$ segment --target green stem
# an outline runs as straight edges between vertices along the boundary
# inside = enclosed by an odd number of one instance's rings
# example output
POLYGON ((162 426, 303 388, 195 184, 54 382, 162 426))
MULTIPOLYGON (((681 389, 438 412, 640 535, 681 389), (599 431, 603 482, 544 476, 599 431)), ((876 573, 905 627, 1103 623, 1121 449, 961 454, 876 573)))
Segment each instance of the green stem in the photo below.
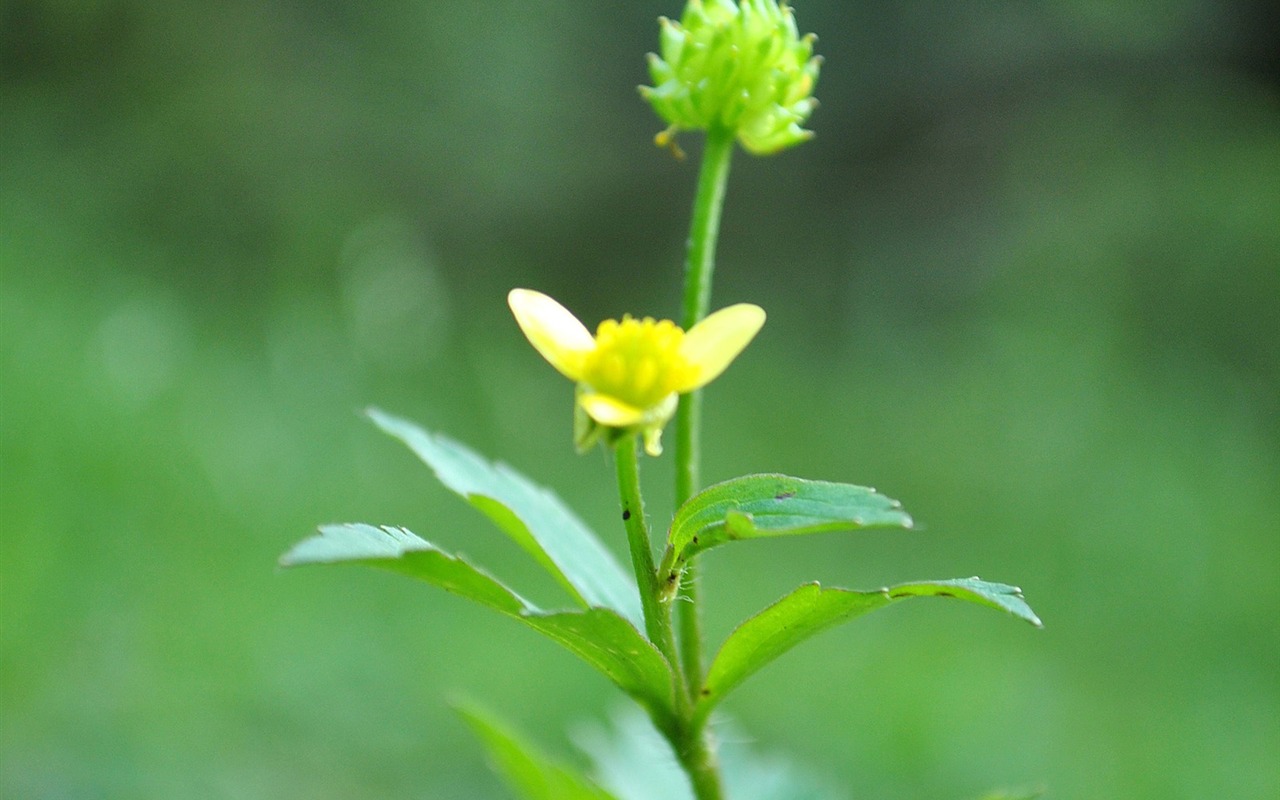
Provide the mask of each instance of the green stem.
MULTIPOLYGON (((725 192, 734 145, 734 132, 728 129, 712 128, 707 133, 693 209, 685 268, 682 326, 687 331, 705 316, 709 308, 716 249, 725 192)), ((700 439, 702 399, 700 391, 681 396, 676 417, 675 468, 675 503, 678 508, 698 490, 700 483, 700 439)), ((682 664, 691 695, 695 700, 701 688, 703 637, 695 562, 691 561, 685 569, 681 590, 684 599, 678 607, 682 664)))
POLYGON ((700 728, 690 731, 689 748, 681 753, 681 762, 690 778, 697 800, 722 800, 725 796, 714 750, 708 733, 700 728))
POLYGON ((673 675, 674 719, 658 726, 669 739, 694 788, 697 800, 723 800, 724 795, 713 745, 703 719, 695 719, 694 708, 676 646, 672 624, 670 604, 659 601, 662 586, 655 568, 640 484, 637 439, 636 435, 625 435, 615 443, 615 462, 623 519, 627 534, 632 561, 641 597, 648 637, 669 662, 673 675))
POLYGON ((686 682, 692 702, 696 703, 702 689, 703 667, 703 630, 698 578, 699 565, 695 555, 685 565, 680 582, 678 613, 677 618, 680 638, 682 666, 687 677, 686 682))
POLYGON ((685 268, 685 282, 682 324, 687 330, 706 315, 709 305, 720 220, 734 142, 734 131, 722 128, 710 128, 707 133, 692 216, 685 268))
POLYGON ((676 684, 675 688, 677 713, 684 718, 689 707, 688 695, 677 653, 669 605, 660 602, 659 597, 661 586, 656 571, 640 486, 637 437, 631 433, 620 438, 615 445, 615 460, 622 515, 629 544, 631 558, 641 598, 647 635, 671 665, 676 684))

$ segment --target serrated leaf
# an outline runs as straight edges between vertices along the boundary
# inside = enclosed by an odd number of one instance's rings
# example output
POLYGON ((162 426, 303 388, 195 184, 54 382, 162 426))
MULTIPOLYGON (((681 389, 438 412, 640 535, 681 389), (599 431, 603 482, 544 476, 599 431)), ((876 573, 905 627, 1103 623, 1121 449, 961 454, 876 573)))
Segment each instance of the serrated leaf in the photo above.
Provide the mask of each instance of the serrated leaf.
POLYGON ((617 800, 614 796, 572 769, 551 759, 515 733, 505 724, 492 715, 473 707, 460 706, 456 709, 487 747, 494 768, 517 793, 528 800, 617 800))
POLYGON ((590 608, 580 611, 542 611, 495 578, 460 557, 443 551, 404 528, 377 527, 363 523, 321 526, 319 534, 301 542, 279 559, 284 567, 319 564, 363 564, 417 578, 474 601, 520 621, 561 644, 600 671, 652 713, 665 720, 671 713, 672 675, 665 659, 630 622, 608 608, 590 608))
POLYGON ((779 474, 757 474, 740 477, 711 486, 692 497, 677 511, 670 528, 667 550, 662 561, 663 579, 669 581, 686 561, 699 552, 732 540, 882 527, 912 528, 913 522, 898 502, 868 487, 802 479, 779 474))
POLYGON ((739 626, 727 639, 712 661, 695 714, 701 719, 741 682, 764 666, 800 643, 831 627, 906 598, 932 596, 965 600, 1005 611, 1039 627, 1042 623, 1023 599, 1017 587, 970 578, 907 583, 875 591, 864 592, 835 588, 824 589, 817 583, 803 585, 739 626))
POLYGON ((490 462, 465 446, 439 434, 433 434, 408 421, 370 407, 366 413, 379 428, 403 442, 431 468, 443 485, 468 500, 549 571, 581 605, 609 608, 641 627, 643 615, 636 583, 590 529, 550 491, 538 485, 505 464, 490 462))

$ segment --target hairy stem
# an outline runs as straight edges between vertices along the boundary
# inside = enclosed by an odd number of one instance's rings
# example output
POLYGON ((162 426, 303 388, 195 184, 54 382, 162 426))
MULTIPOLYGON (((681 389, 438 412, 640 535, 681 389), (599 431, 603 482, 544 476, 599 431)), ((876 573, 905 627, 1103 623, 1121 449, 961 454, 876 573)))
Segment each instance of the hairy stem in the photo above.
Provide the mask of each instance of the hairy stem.
POLYGON ((690 778, 697 800, 721 800, 725 797, 716 757, 709 733, 700 727, 690 730, 689 748, 680 754, 681 762, 690 778))
MULTIPOLYGON (((713 128, 708 130, 694 203, 685 268, 682 325, 687 331, 705 316, 709 307, 720 221, 734 143, 734 133, 729 129, 713 128)), ((676 417, 675 470, 675 501, 678 508, 700 488, 700 465, 701 391, 681 396, 676 417)), ((696 563, 692 559, 685 570, 681 588, 683 599, 678 605, 682 665, 692 699, 696 699, 701 688, 703 639, 696 563)))
POLYGON ((690 705, 687 690, 676 647, 669 605, 659 602, 661 586, 656 572, 640 486, 637 437, 631 433, 620 438, 615 446, 615 460, 622 515, 629 545, 631 558, 640 594, 648 637, 670 663, 676 684, 675 688, 677 714, 687 718, 690 705))
POLYGON ((640 486, 637 436, 625 435, 615 444, 615 461, 623 519, 643 608, 647 635, 670 664, 673 676, 674 718, 658 727, 670 741, 681 764, 689 776, 698 800, 723 800, 723 793, 713 745, 703 719, 695 719, 693 704, 675 642, 670 605, 659 600, 662 586, 656 572, 640 486))

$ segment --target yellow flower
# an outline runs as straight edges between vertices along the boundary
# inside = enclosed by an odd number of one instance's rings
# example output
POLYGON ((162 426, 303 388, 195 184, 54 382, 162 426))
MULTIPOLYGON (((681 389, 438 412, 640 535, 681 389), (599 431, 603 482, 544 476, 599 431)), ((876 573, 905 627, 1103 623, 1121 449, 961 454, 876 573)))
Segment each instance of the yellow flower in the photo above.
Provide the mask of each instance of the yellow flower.
POLYGON ((508 296, 509 305, 523 333, 539 353, 562 374, 578 384, 577 405, 595 426, 643 433, 648 454, 661 454, 660 432, 674 414, 678 395, 699 389, 721 374, 754 337, 765 321, 765 311, 753 304, 737 304, 715 312, 686 332, 669 320, 636 319, 628 315, 619 320, 606 320, 599 325, 595 336, 570 312, 548 295, 525 289, 513 289, 508 296))

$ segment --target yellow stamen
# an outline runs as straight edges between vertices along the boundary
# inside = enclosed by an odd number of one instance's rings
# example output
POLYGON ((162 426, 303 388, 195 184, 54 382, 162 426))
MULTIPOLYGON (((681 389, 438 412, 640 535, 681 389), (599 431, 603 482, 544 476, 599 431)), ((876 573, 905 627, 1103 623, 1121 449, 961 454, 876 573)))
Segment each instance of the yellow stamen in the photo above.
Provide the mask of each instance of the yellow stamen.
MULTIPOLYGON (((594 338, 576 317, 550 297, 531 290, 515 289, 508 296, 509 305, 527 339, 558 371, 578 384, 577 403, 591 424, 622 430, 627 429, 644 434, 646 451, 655 456, 661 452, 660 437, 662 429, 675 413, 678 395, 697 390, 718 376, 752 339, 765 321, 764 311, 755 305, 739 304, 715 312, 686 332, 669 320, 636 319, 629 316, 600 323, 594 338)), ((587 429, 579 443, 593 441, 587 429)))
POLYGON ((679 349, 685 333, 669 320, 657 321, 649 317, 639 320, 625 315, 621 321, 607 320, 599 325, 596 337, 596 349, 586 357, 581 380, 597 391, 639 409, 646 409, 658 405, 688 379, 690 368, 679 349))

